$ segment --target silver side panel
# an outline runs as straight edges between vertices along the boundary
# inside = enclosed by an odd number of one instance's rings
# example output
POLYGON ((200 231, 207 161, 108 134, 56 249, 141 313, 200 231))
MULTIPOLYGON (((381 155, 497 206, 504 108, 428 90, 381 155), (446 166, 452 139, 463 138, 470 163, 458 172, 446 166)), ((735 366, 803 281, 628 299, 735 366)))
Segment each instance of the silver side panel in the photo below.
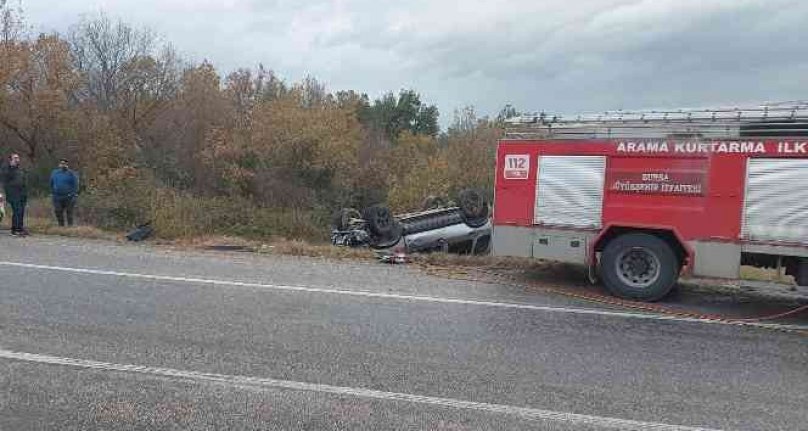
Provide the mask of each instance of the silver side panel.
POLYGON ((586 264, 588 260, 588 247, 598 233, 594 232, 576 231, 535 227, 495 226, 493 233, 493 255, 500 256, 530 257, 561 262, 580 264, 586 264))
POLYGON ((492 238, 492 254, 498 256, 528 257, 532 257, 533 228, 512 226, 494 226, 492 238))
POLYGON ((741 245, 736 243, 720 242, 703 242, 695 241, 689 243, 695 253, 695 265, 692 273, 697 276, 719 278, 736 279, 740 276, 741 245))
POLYGON ((474 228, 462 223, 452 225, 404 236, 405 242, 409 251, 416 251, 425 249, 434 248, 445 242, 447 244, 455 244, 470 241, 475 241, 484 236, 491 235, 491 221, 480 227, 474 228))
POLYGON ((748 162, 742 231, 742 237, 748 240, 771 241, 782 241, 796 243, 808 243, 808 159, 749 158, 748 162))
POLYGON ((588 261, 588 247, 590 243, 594 238, 594 233, 571 231, 544 229, 537 229, 533 243, 533 257, 560 262, 578 264, 586 264, 588 261))
POLYGON ((566 226, 578 228, 600 228, 602 223, 603 192, 605 177, 606 156, 539 156, 534 223, 545 225, 566 226))

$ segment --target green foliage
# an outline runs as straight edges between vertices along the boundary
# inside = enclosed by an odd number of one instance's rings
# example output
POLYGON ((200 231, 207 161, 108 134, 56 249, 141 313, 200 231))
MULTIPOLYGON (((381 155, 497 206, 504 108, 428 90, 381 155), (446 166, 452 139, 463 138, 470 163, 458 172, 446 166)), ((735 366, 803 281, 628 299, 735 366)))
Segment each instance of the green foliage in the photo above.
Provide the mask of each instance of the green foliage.
POLYGON ((397 97, 391 92, 386 94, 364 109, 361 116, 363 123, 374 129, 382 131, 389 140, 395 141, 403 131, 408 131, 414 134, 419 134, 435 137, 439 131, 438 121, 439 113, 436 106, 423 104, 420 99, 420 95, 413 90, 402 90, 397 97))

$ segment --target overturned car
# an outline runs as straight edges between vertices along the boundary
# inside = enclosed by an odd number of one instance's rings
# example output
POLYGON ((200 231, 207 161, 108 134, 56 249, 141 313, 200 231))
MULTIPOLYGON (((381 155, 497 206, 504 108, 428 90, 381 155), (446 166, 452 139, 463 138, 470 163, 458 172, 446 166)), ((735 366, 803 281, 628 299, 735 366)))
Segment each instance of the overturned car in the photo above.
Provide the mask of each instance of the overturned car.
POLYGON ((487 254, 490 250, 491 236, 490 205, 484 194, 476 190, 464 190, 459 195, 456 204, 451 202, 447 204, 436 198, 428 198, 422 211, 398 215, 393 215, 387 206, 379 205, 371 206, 360 212, 354 209, 343 209, 335 214, 332 225, 332 244, 339 246, 360 247, 368 247, 378 250, 396 250, 410 252, 420 252, 439 251, 464 254, 487 254))

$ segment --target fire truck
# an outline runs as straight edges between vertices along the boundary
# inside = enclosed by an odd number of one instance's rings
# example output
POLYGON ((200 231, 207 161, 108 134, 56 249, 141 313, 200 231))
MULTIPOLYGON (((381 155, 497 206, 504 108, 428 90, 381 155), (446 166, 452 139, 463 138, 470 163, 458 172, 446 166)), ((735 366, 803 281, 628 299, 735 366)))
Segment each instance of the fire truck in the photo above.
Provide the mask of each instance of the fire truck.
POLYGON ((783 269, 802 286, 808 285, 808 103, 799 102, 737 108, 624 111, 566 117, 542 113, 509 118, 505 137, 498 143, 493 218, 492 254, 503 256, 520 256, 587 265, 592 280, 600 279, 608 291, 623 298, 646 301, 660 300, 671 291, 682 273, 700 277, 737 279, 742 265, 783 269))

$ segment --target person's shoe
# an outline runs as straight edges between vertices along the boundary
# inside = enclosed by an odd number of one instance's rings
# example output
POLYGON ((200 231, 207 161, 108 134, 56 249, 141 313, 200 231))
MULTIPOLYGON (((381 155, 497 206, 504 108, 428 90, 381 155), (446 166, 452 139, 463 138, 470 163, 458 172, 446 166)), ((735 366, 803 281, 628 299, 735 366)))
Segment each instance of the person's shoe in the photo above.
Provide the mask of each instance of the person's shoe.
POLYGON ((21 236, 25 237, 30 236, 30 232, 26 229, 23 228, 23 229, 18 232, 20 236, 21 236))
POLYGON ((10 234, 13 236, 18 236, 20 235, 18 231, 14 230, 13 231, 12 229, 10 234))

